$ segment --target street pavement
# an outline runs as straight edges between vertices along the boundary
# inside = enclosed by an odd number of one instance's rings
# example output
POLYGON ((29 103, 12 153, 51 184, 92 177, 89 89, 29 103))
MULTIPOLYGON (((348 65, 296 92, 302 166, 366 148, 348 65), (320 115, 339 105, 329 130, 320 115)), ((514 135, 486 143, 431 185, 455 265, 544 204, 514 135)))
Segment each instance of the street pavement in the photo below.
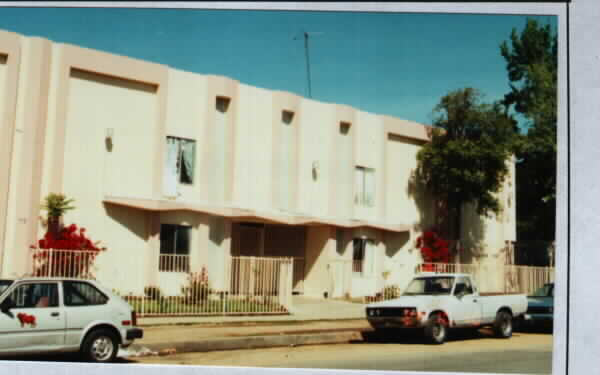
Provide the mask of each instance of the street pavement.
POLYGON ((552 335, 548 333, 532 333, 516 332, 509 340, 493 338, 487 330, 476 332, 458 332, 447 342, 441 346, 424 345, 421 335, 411 335, 404 337, 396 337, 365 334, 365 341, 358 341, 354 343, 334 345, 314 345, 294 347, 243 350, 215 351, 204 353, 187 353, 162 356, 122 359, 121 363, 133 363, 179 365, 230 366, 259 367, 342 369, 369 370, 427 371, 550 374, 552 359, 552 335))

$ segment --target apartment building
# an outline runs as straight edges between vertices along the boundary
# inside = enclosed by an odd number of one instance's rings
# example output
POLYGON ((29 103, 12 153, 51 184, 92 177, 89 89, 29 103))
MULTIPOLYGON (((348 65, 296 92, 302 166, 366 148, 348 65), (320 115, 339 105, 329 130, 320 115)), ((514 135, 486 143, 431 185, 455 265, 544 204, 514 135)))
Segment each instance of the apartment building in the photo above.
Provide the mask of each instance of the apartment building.
MULTIPOLYGON (((188 73, 167 66, 0 30, 0 270, 3 277, 23 275, 31 270, 30 246, 45 232, 39 222, 41 200, 50 192, 63 193, 75 200, 76 209, 67 213, 64 221, 86 227, 90 236, 109 249, 97 259, 97 279, 109 285, 137 293, 150 284, 162 285, 168 293, 177 293, 187 274, 206 266, 214 289, 228 288, 221 271, 229 256, 294 257, 294 289, 308 296, 370 295, 382 289, 387 282, 403 282, 421 259, 413 244, 417 235, 435 221, 433 199, 410 182, 418 150, 428 139, 428 126, 341 105, 324 103, 287 93, 249 86, 225 77, 188 73)), ((514 165, 500 197, 505 207, 504 214, 484 219, 467 208, 463 225, 463 246, 479 246, 479 259, 501 260, 506 241, 515 241, 514 165)))

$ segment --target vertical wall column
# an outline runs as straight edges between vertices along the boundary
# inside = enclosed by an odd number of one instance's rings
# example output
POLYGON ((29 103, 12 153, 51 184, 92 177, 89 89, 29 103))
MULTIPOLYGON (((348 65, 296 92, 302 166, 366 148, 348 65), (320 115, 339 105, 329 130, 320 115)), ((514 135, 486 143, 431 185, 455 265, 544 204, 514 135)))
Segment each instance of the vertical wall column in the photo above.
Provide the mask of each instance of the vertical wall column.
POLYGON ((200 172, 206 182, 203 186, 208 190, 202 194, 203 200, 207 200, 215 203, 232 202, 236 145, 236 124, 238 105, 238 82, 224 77, 207 76, 207 103, 204 118, 204 137, 199 142, 199 147, 204 156, 200 172), (222 101, 224 105, 217 108, 217 98, 222 101))
POLYGON ((331 156, 329 175, 336 178, 330 178, 329 195, 329 203, 328 212, 330 216, 345 217, 353 217, 354 202, 354 173, 356 154, 355 147, 356 121, 355 110, 350 107, 344 106, 336 106, 335 124, 326 124, 330 127, 332 136, 329 150, 331 156), (349 125, 346 134, 342 134, 341 123, 349 125))
POLYGON ((37 38, 25 39, 22 46, 21 65, 17 98, 15 129, 17 135, 13 138, 14 144, 19 144, 17 154, 13 156, 15 170, 12 177, 17 179, 16 190, 9 195, 15 202, 15 211, 9 210, 8 219, 13 222, 13 235, 11 243, 7 244, 7 248, 11 250, 12 259, 11 265, 11 274, 20 275, 29 272, 31 261, 28 250, 30 245, 35 243, 39 224, 37 220, 40 214, 42 169, 47 118, 51 60, 51 43, 47 40, 37 38))
POLYGON ((9 189, 12 170, 11 166, 15 128, 16 104, 18 89, 18 81, 20 72, 21 54, 20 37, 16 34, 0 31, 0 58, 4 67, 4 86, 0 88, 3 92, 0 93, 0 100, 4 100, 0 105, 0 277, 3 273, 4 263, 7 249, 11 247, 5 243, 6 237, 8 218, 8 207, 9 189))
POLYGON ((296 211, 298 206, 299 160, 300 118, 301 114, 299 110, 300 106, 300 99, 298 96, 284 92, 273 92, 273 134, 272 142, 273 146, 272 173, 272 207, 289 211, 296 211))
POLYGON ((158 285, 159 281, 159 267, 160 245, 160 212, 148 211, 147 214, 147 229, 148 237, 147 235, 148 254, 146 257, 146 281, 145 285, 158 285))

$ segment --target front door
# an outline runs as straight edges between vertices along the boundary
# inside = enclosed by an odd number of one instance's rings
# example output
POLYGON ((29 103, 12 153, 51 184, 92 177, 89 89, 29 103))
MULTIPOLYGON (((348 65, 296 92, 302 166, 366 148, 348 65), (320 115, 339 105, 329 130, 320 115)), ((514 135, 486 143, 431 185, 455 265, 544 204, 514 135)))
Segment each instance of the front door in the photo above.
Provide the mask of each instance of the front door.
POLYGON ((5 312, 0 312, 0 352, 17 352, 54 350, 64 346, 65 334, 65 317, 59 303, 59 293, 58 282, 23 282, 14 286, 9 294, 5 296, 3 300, 10 299, 14 307, 5 312))
POLYGON ((454 293, 455 301, 455 306, 454 310, 457 318, 455 321, 458 325, 465 326, 480 325, 482 315, 481 304, 478 300, 478 296, 474 293, 474 289, 469 278, 463 277, 459 277, 456 282, 454 293))

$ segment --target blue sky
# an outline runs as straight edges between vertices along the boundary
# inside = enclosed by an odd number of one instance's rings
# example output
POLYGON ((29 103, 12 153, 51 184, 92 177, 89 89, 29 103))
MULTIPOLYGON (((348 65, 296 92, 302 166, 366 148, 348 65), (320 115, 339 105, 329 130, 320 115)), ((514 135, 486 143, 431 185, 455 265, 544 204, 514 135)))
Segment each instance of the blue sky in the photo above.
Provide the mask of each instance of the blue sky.
MULTIPOLYGON (((509 38, 512 28, 523 29, 527 16, 385 13, 246 11, 141 9, 0 8, 0 29, 47 38, 57 42, 73 44, 168 65, 177 69, 206 74, 224 75, 250 85, 308 96, 303 39, 292 40, 304 31, 316 31, 324 33, 310 38, 312 95, 315 100, 345 104, 370 112, 389 115, 423 123, 431 123, 431 112, 441 97, 451 90, 466 87, 479 88, 489 101, 500 99, 509 89, 504 61, 499 52, 500 43, 509 38)), ((557 17, 541 16, 538 20, 556 27, 557 17)))

